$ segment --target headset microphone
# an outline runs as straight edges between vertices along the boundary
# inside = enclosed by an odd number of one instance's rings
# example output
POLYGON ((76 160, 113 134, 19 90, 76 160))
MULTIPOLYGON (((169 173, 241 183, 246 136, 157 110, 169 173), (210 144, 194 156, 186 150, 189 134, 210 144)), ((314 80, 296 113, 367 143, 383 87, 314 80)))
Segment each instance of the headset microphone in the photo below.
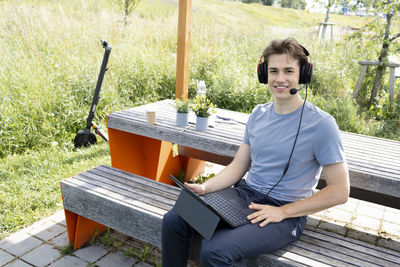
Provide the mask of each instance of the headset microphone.
POLYGON ((304 88, 299 89, 293 88, 291 90, 290 88, 290 93, 291 95, 295 95, 298 91, 302 90, 304 88))

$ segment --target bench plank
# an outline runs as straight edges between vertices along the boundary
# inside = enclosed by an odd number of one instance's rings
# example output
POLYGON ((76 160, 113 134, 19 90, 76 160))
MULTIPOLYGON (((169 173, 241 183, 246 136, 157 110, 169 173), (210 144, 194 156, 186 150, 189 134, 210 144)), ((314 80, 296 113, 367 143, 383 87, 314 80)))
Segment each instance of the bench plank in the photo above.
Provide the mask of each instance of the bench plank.
POLYGON ((122 190, 116 187, 114 189, 113 186, 107 185, 97 186, 103 182, 96 183, 92 183, 85 180, 79 176, 74 179, 64 182, 69 184, 67 185, 78 187, 83 189, 87 192, 84 193, 91 193, 96 194, 101 196, 103 195, 113 200, 114 201, 118 201, 127 205, 133 205, 138 206, 143 209, 148 209, 153 212, 157 210, 161 217, 164 213, 165 209, 168 209, 170 205, 169 205, 164 202, 160 201, 156 201, 148 198, 152 194, 144 195, 139 193, 139 192, 131 190, 122 190))
MULTIPOLYGON (((328 262, 330 266, 355 266, 349 263, 347 259, 343 258, 343 254, 341 253, 334 254, 329 251, 324 250, 320 248, 316 247, 312 244, 307 243, 303 243, 300 241, 295 244, 288 245, 286 249, 290 250, 292 253, 296 253, 305 257, 313 259, 315 263, 310 264, 313 266, 326 265, 326 262, 328 262), (333 254, 335 256, 330 256, 333 254)), ((354 265, 359 265, 356 261, 354 265)), ((363 264, 359 266, 364 266, 363 264)))
POLYGON ((148 186, 138 183, 136 184, 132 183, 128 184, 120 182, 115 180, 110 180, 116 177, 111 175, 109 180, 108 178, 108 177, 97 175, 96 176, 92 175, 84 176, 86 175, 80 175, 75 178, 77 178, 90 184, 95 178, 97 180, 92 183, 96 184, 103 183, 104 188, 111 191, 115 190, 116 193, 123 194, 126 192, 131 198, 133 193, 135 197, 141 201, 153 201, 161 203, 159 204, 172 205, 175 203, 177 196, 176 194, 169 194, 162 190, 156 189, 158 188, 148 186), (148 200, 148 196, 152 196, 152 199, 148 200))
POLYGON ((249 267, 258 266, 299 266, 319 266, 317 267, 333 266, 331 265, 322 263, 311 258, 302 256, 298 254, 283 250, 279 250, 268 254, 264 254, 252 259, 245 259, 238 263, 235 267, 240 267, 251 266, 249 267))
POLYGON ((335 262, 336 266, 352 265, 365 266, 374 266, 389 263, 386 261, 380 261, 377 257, 374 264, 374 258, 364 254, 360 254, 357 250, 352 250, 341 247, 337 247, 333 245, 328 242, 324 242, 305 236, 297 243, 290 246, 293 246, 293 250, 303 254, 304 255, 317 253, 321 256, 318 257, 319 260, 323 259, 326 261, 335 262), (296 246, 302 246, 300 248, 296 246))
POLYGON ((366 243, 362 241, 339 235, 326 231, 313 227, 307 225, 306 228, 307 231, 303 234, 302 238, 310 237, 314 240, 320 240, 328 244, 332 244, 338 248, 343 248, 353 250, 353 253, 358 253, 366 255, 371 255, 374 257, 392 262, 393 263, 400 263, 400 255, 399 253, 366 243))
MULTIPOLYGON (((100 166, 62 181, 61 185, 65 209, 150 244, 161 248, 161 227, 163 215, 172 208, 180 190, 176 187, 161 183, 107 166, 100 166)), ((308 225, 300 239, 292 244, 274 252, 265 254, 255 258, 241 261, 237 266, 263 266, 267 265, 278 266, 346 266, 358 265, 365 266, 387 266, 396 265, 400 260, 400 255, 393 251, 341 236, 318 229, 308 225)), ((196 235, 192 239, 191 244, 190 259, 198 261, 200 246, 200 237, 196 235)))

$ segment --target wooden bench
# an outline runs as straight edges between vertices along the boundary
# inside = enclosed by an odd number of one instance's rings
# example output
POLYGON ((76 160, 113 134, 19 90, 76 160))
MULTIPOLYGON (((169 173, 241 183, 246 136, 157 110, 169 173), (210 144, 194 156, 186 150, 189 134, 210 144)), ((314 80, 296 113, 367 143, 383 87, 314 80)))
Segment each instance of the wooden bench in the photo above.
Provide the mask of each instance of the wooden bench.
MULTIPOLYGON (((248 114, 218 109, 218 114, 238 120, 243 123, 216 123, 214 127, 204 132, 195 131, 193 126, 187 129, 175 126, 175 112, 169 99, 155 103, 158 109, 156 126, 146 123, 145 111, 147 106, 141 106, 107 115, 111 161, 113 168, 103 166, 76 176, 61 183, 69 239, 76 249, 92 238, 95 228, 100 234, 107 226, 160 248, 160 235, 161 219, 164 213, 172 207, 179 192, 177 188, 148 179, 140 178, 141 176, 168 183, 168 175, 183 169, 192 176, 204 160, 225 165, 232 160, 242 140, 248 114), (174 155, 172 142, 179 145, 179 156, 174 155)), ((341 132, 350 172, 351 196, 361 199, 396 208, 400 207, 400 142, 354 134, 341 132)), ((376 264, 383 266, 389 266, 399 261, 399 254, 308 226, 301 240, 276 252, 264 255, 250 261, 249 266, 253 266, 258 262, 270 262, 276 265, 348 265, 353 264, 365 266, 376 264)), ((196 258, 199 246, 195 238, 193 248, 192 259, 196 258)), ((325 186, 322 178, 319 187, 325 186)))
MULTIPOLYGON (((179 188, 152 180, 108 166, 100 166, 60 182, 61 186, 65 210, 96 222, 160 248, 161 244, 161 227, 163 215, 172 208, 180 192, 179 188)), ((279 250, 251 259, 240 262, 239 266, 366 266, 391 266, 399 264, 400 260, 399 253, 335 234, 307 225, 302 237, 297 241, 279 250)), ((190 257, 193 261, 198 261, 200 245, 199 237, 195 236, 192 241, 190 257)), ((71 243, 75 240, 71 236, 79 235, 78 230, 72 231, 68 226, 71 243)))

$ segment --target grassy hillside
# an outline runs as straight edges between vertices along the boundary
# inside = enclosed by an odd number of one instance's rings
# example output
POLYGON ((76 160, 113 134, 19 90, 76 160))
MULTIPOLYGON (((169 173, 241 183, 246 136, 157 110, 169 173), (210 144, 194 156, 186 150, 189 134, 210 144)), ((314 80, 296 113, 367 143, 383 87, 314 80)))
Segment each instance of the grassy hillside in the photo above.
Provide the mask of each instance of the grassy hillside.
MULTIPOLYGON (((0 238, 48 214, 61 206, 61 199, 58 184, 59 180, 102 163, 109 164, 108 144, 102 143, 95 147, 75 151, 70 143, 76 132, 83 129, 97 79, 104 51, 100 44, 100 39, 107 40, 113 48, 103 86, 95 120, 105 128, 104 114, 153 101, 173 97, 175 86, 178 0, 160 0, 142 1, 131 17, 128 25, 124 27, 122 11, 110 0, 75 0, 63 1, 41 0, 2 0, 0 4, 0 232, 0 238)), ((258 83, 255 69, 262 50, 270 40, 277 38, 295 37, 310 51, 315 68, 315 73, 309 99, 335 116, 341 129, 361 133, 400 140, 398 117, 383 119, 386 96, 383 92, 379 97, 383 116, 358 107, 350 97, 360 70, 357 60, 375 58, 379 43, 373 39, 369 43, 360 39, 338 39, 334 42, 320 43, 315 37, 317 25, 323 18, 323 14, 315 14, 297 10, 269 7, 256 4, 211 0, 194 0, 192 18, 189 93, 194 96, 196 80, 206 80, 208 94, 219 107, 248 112, 258 103, 271 101, 271 96, 265 86, 258 83)), ((336 23, 335 28, 362 27, 366 22, 361 18, 332 15, 330 20, 336 23)), ((368 89, 367 82, 359 94, 366 96, 368 89)))
MULTIPOLYGON (((26 1, 0 1, 0 48, 2 52, 0 59, 0 108, 2 116, 0 123, 0 157, 30 149, 48 147, 56 142, 62 145, 68 142, 83 125, 95 85, 103 52, 99 40, 106 39, 113 47, 109 64, 109 70, 104 81, 98 113, 100 122, 104 124, 104 113, 154 100, 173 97, 175 82, 176 46, 178 6, 176 1, 143 1, 131 17, 129 25, 125 27, 122 21, 122 11, 111 1, 78 0, 64 1, 26 1)), ((337 81, 336 73, 332 73, 334 83, 316 80, 315 86, 321 83, 337 88, 327 90, 340 90, 339 94, 349 94, 359 71, 357 60, 375 56, 375 50, 351 43, 347 45, 321 45, 315 38, 317 23, 322 20, 322 14, 314 14, 292 9, 281 9, 254 4, 250 5, 237 2, 206 0, 193 2, 193 11, 190 71, 190 91, 194 91, 195 79, 204 79, 216 103, 223 107, 248 111, 256 104, 270 99, 269 93, 256 81, 255 67, 262 50, 271 39, 293 36, 309 49, 316 67, 316 77, 323 71, 342 72, 342 81, 337 81), (247 94, 250 98, 246 105, 240 105, 247 94)), ((365 21, 358 17, 331 16, 337 27, 360 27, 365 21)), ((348 128, 351 132, 361 130, 348 128)))

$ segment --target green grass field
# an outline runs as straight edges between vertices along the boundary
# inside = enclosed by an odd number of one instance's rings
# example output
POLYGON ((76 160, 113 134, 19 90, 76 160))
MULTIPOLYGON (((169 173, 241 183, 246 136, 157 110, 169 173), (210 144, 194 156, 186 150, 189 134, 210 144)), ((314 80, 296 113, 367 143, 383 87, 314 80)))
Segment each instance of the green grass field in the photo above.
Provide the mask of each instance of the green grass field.
MULTIPOLYGON (((40 0, 2 0, 0 5, 0 238, 36 221, 62 207, 59 186, 60 180, 100 164, 110 164, 107 144, 103 142, 90 148, 74 150, 71 142, 77 131, 84 129, 86 119, 104 52, 100 44, 100 38, 108 41, 113 48, 103 84, 95 121, 105 129, 105 114, 157 100, 174 97, 175 85, 178 0, 162 0, 142 1, 129 19, 129 24, 124 27, 122 10, 111 0, 76 0, 62 1, 40 0)), ((380 45, 374 35, 362 35, 362 38, 348 39, 343 35, 333 42, 321 43, 315 36, 318 23, 323 20, 324 14, 309 13, 304 11, 263 6, 258 4, 211 0, 194 0, 193 5, 191 40, 189 95, 195 95, 196 80, 205 80, 209 96, 219 107, 248 112, 258 103, 271 101, 271 96, 265 86, 259 84, 256 75, 256 66, 263 49, 270 40, 277 38, 295 37, 310 51, 315 68, 309 99, 335 116, 342 130, 400 140, 399 116, 386 111, 387 93, 381 92, 378 104, 373 111, 360 107, 350 98, 361 68, 356 60, 375 58, 380 45)), ((362 28, 367 21, 358 17, 331 15, 337 29, 362 28)), ((360 93, 361 98, 367 96, 372 73, 368 73, 366 80, 360 93)), ((398 94, 396 100, 396 113, 400 108, 398 94)), ((399 49, 399 45, 395 43, 393 50, 399 49)))

